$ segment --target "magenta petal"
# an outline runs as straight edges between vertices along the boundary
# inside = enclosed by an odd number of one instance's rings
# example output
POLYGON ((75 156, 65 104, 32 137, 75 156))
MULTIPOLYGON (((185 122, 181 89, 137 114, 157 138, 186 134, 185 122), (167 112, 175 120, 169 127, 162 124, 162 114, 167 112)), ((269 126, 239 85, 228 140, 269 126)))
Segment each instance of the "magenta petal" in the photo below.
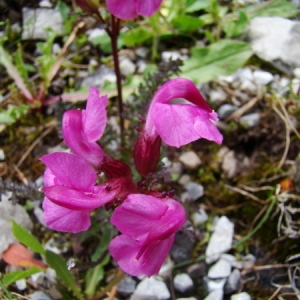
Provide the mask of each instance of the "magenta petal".
POLYGON ((165 260, 172 245, 174 240, 174 235, 167 239, 162 241, 155 241, 148 245, 148 246, 142 255, 137 259, 138 253, 143 245, 143 242, 138 242, 131 238, 125 235, 120 235, 112 240, 109 246, 109 251, 112 256, 117 262, 121 269, 125 272, 133 276, 147 275, 149 277, 158 273, 162 265, 165 260))
POLYGON ((57 205, 45 197, 43 203, 44 217, 43 215, 44 221, 49 228, 59 231, 76 233, 78 232, 87 230, 91 224, 90 218, 91 210, 77 211, 68 209, 57 205))
POLYGON ((110 13, 119 18, 125 20, 130 20, 135 18, 138 14, 136 10, 136 0, 106 0, 107 8, 108 9, 110 13))
POLYGON ((143 16, 148 17, 154 14, 159 8, 161 4, 162 0, 137 0, 136 3, 137 12, 138 14, 143 16))
POLYGON ((113 200, 115 196, 115 192, 107 192, 104 185, 101 193, 99 190, 97 194, 91 193, 87 194, 64 186, 56 185, 54 186, 46 187, 42 189, 47 198, 48 198, 53 202, 58 205, 62 206, 69 209, 78 210, 92 210, 96 208, 113 200))
POLYGON ((81 111, 75 110, 71 110, 64 113, 63 120, 63 132, 64 140, 68 147, 76 154, 82 157, 92 165, 97 166, 102 162, 102 158, 106 156, 104 152, 100 146, 95 142, 89 143, 86 138, 82 126, 83 126, 82 121, 82 115, 81 111))
POLYGON ((103 134, 106 124, 107 120, 106 109, 108 102, 107 96, 99 97, 99 90, 94 87, 90 87, 90 90, 87 102, 86 109, 82 111, 83 130, 88 142, 94 142, 100 139, 103 134))
MULTIPOLYGON (((50 169, 52 174, 60 181, 60 183, 68 187, 73 188, 80 190, 92 192, 97 178, 97 175, 93 167, 88 164, 85 160, 78 156, 73 154, 61 152, 56 152, 51 154, 43 156, 40 160, 50 169)), ((49 181, 48 177, 50 176, 47 172, 46 182, 49 181)))
POLYGON ((122 205, 116 208, 111 218, 110 222, 116 226, 121 232, 134 238, 138 238, 148 233, 151 227, 156 222, 164 215, 168 208, 160 199, 148 195, 140 194, 130 194, 127 198, 122 205))
POLYGON ((152 108, 150 117, 159 135, 165 143, 171 146, 180 147, 198 139, 203 138, 213 141, 219 144, 222 142, 222 136, 214 124, 210 121, 210 113, 203 109, 193 105, 177 104, 168 104, 156 103, 152 108))

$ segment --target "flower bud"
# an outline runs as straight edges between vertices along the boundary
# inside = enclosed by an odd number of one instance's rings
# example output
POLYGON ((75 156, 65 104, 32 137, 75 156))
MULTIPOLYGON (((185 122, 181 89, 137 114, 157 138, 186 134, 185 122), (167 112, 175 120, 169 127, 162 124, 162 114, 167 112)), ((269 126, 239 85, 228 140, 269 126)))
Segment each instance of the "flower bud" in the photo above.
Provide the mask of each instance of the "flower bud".
POLYGON ((108 179, 110 179, 122 177, 127 177, 132 178, 132 175, 130 167, 125 163, 119 160, 117 160, 113 159, 108 156, 105 156, 102 161, 99 167, 99 170, 103 172, 107 178, 108 179))

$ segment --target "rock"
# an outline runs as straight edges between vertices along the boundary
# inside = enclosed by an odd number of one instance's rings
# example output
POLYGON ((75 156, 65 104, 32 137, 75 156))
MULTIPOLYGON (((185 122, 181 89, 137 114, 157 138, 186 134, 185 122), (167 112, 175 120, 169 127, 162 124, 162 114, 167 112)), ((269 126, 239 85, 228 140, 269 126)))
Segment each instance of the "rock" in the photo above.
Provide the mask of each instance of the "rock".
POLYGON ((120 70, 122 74, 126 76, 134 73, 136 68, 136 65, 127 57, 122 57, 120 60, 120 70))
POLYGON ((164 279, 166 278, 170 278, 171 274, 172 276, 172 271, 174 266, 174 262, 169 258, 171 257, 168 257, 162 266, 158 274, 158 275, 164 279))
POLYGON ((161 53, 162 57, 162 61, 167 62, 171 60, 176 60, 178 59, 185 60, 189 57, 186 55, 182 55, 180 52, 176 51, 165 51, 161 53))
POLYGON ((300 66, 300 26, 300 22, 294 21, 279 17, 256 17, 250 22, 247 34, 254 53, 264 60, 269 61, 280 60, 289 66, 296 67, 300 66))
POLYGON ((208 219, 208 217, 204 209, 202 208, 199 209, 199 210, 192 215, 192 218, 195 225, 203 223, 207 221, 208 219))
POLYGON ((222 216, 218 221, 213 232, 206 249, 206 261, 207 263, 211 263, 219 259, 222 253, 227 251, 231 248, 233 235, 234 231, 234 225, 226 216, 222 216))
POLYGON ((202 262, 201 262, 194 264, 188 267, 187 272, 191 278, 197 280, 202 277, 204 277, 207 273, 207 267, 206 263, 202 262))
POLYGON ((151 276, 153 277, 143 279, 137 286, 136 290, 134 292, 130 298, 130 300, 138 300, 149 299, 165 300, 170 299, 171 296, 169 291, 165 283, 157 276, 151 276))
POLYGON ((194 285, 192 280, 190 276, 188 274, 184 273, 180 274, 177 274, 174 278, 174 286, 175 290, 180 291, 178 292, 184 293, 193 288, 194 285))
POLYGON ((17 240, 14 236, 12 232, 12 226, 11 219, 15 220, 19 224, 23 227, 30 231, 33 226, 32 222, 28 214, 25 209, 21 205, 17 204, 13 204, 9 198, 13 195, 10 193, 6 193, 1 191, 0 212, 0 260, 3 252, 13 243, 17 242, 17 240))
POLYGON ((273 80, 274 76, 270 73, 265 71, 260 70, 256 70, 253 72, 254 82, 259 86, 264 86, 268 84, 273 80))
POLYGON ((47 39, 48 33, 47 29, 50 29, 55 32, 59 35, 61 35, 63 31, 63 20, 60 12, 56 9, 41 8, 33 9, 24 7, 22 11, 23 19, 23 27, 22 38, 23 40, 32 39, 47 39))
POLYGON ((224 294, 222 289, 218 289, 216 290, 215 290, 210 293, 209 294, 204 300, 223 300, 223 294, 224 294))
POLYGON ((235 155, 234 151, 229 149, 226 147, 222 147, 218 152, 219 161, 221 161, 221 167, 227 178, 233 178, 239 171, 239 163, 235 156, 235 155))
POLYGON ((94 87, 102 88, 106 80, 107 81, 111 83, 115 83, 116 81, 116 76, 114 70, 110 68, 103 65, 101 65, 94 73, 88 76, 83 80, 81 85, 85 87, 96 86, 94 87))
POLYGON ((300 79, 296 78, 294 78, 293 80, 292 78, 291 85, 292 91, 296 96, 299 93, 300 89, 300 79))
POLYGON ((139 60, 136 62, 137 72, 139 73, 143 73, 145 70, 147 66, 147 64, 145 60, 139 60))
POLYGON ((210 267, 208 274, 208 277, 211 279, 224 278, 230 277, 229 276, 231 272, 231 263, 227 260, 222 258, 215 263, 215 264, 210 267))
POLYGON ((184 187, 188 193, 191 201, 194 201, 198 199, 204 195, 204 187, 200 184, 193 182, 188 182, 184 187))
POLYGON ((191 151, 187 151, 180 155, 179 160, 180 161, 181 161, 186 168, 191 169, 195 169, 201 165, 201 161, 197 154, 195 152, 191 151))
POLYGON ((15 283, 17 287, 17 289, 21 291, 26 289, 27 287, 26 280, 24 279, 19 279, 21 280, 17 280, 15 283))
POLYGON ((204 277, 203 279, 206 289, 209 293, 215 290, 219 290, 222 289, 222 291, 225 284, 227 279, 226 278, 218 279, 209 279, 208 277, 204 277))
POLYGON ((227 96, 227 94, 223 89, 219 88, 216 90, 211 90, 209 94, 209 98, 211 103, 218 104, 226 100, 227 96))
POLYGON ((234 269, 229 276, 224 288, 225 294, 232 294, 232 293, 237 291, 239 287, 239 283, 241 278, 241 273, 238 269, 234 269))
POLYGON ((31 294, 29 299, 32 300, 51 300, 54 298, 52 298, 48 295, 45 293, 41 291, 37 291, 31 294))
POLYGON ((182 185, 186 185, 187 183, 191 181, 191 176, 187 174, 183 174, 178 181, 178 183, 182 185))
POLYGON ((295 68, 293 71, 293 75, 297 78, 300 79, 300 66, 299 68, 295 68))
POLYGON ((128 276, 125 276, 118 285, 117 287, 117 291, 123 296, 126 297, 132 294, 135 290, 136 286, 136 282, 132 277, 128 276))
POLYGON ((0 160, 5 160, 5 154, 3 150, 4 149, 0 149, 0 160))
POLYGON ((198 300, 194 297, 189 297, 187 298, 176 298, 176 300, 198 300))
POLYGON ((232 295, 230 299, 231 300, 251 300, 251 296, 246 292, 242 292, 242 293, 232 295))
POLYGON ((218 117, 222 120, 228 117, 229 116, 238 109, 238 107, 234 105, 230 104, 226 104, 228 103, 221 105, 218 109, 217 111, 218 117))
POLYGON ((94 29, 88 30, 86 34, 87 34, 88 38, 88 41, 93 42, 94 40, 95 39, 99 37, 107 35, 106 34, 106 33, 105 29, 101 28, 96 28, 94 29))
POLYGON ((39 2, 39 6, 45 8, 52 8, 52 3, 50 1, 46 0, 43 0, 39 2))
POLYGON ((239 119, 239 123, 245 127, 248 128, 250 128, 258 125, 260 121, 260 117, 259 113, 255 113, 257 112, 245 115, 244 115, 239 119))
POLYGON ((150 51, 149 48, 145 47, 140 47, 135 50, 136 55, 140 57, 141 58, 146 59, 150 51))

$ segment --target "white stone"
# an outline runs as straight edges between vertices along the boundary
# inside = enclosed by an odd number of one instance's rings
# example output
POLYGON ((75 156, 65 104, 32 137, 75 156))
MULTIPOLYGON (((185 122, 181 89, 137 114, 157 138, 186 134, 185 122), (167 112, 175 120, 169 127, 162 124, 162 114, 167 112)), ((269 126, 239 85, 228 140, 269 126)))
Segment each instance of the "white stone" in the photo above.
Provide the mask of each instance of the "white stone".
POLYGON ((178 182, 179 184, 184 185, 191 181, 191 176, 187 174, 183 174, 180 178, 178 182))
POLYGON ((208 217, 204 209, 202 208, 199 209, 199 210, 192 215, 192 218, 195 225, 203 223, 207 221, 208 219, 208 217))
POLYGON ((188 182, 184 187, 188 193, 191 201, 194 201, 198 199, 204 195, 204 187, 202 185, 195 182, 188 182))
POLYGON ((166 300, 170 299, 171 296, 169 291, 166 285, 159 276, 153 276, 149 278, 145 278, 138 284, 136 289, 130 298, 131 300, 140 299, 142 298, 140 297, 156 297, 157 300, 166 300))
POLYGON ((300 67, 296 68, 295 68, 293 72, 293 74, 296 78, 300 79, 300 67))
POLYGON ((21 291, 26 289, 27 287, 26 280, 24 279, 19 279, 21 280, 17 280, 15 283, 18 289, 19 290, 21 291))
POLYGON ((247 128, 250 128, 258 125, 260 121, 260 117, 259 113, 255 113, 257 112, 245 115, 244 115, 239 119, 239 123, 243 126, 247 128))
POLYGON ((183 293, 193 288, 194 285, 192 280, 190 276, 188 274, 184 273, 180 274, 177 274, 174 278, 174 286, 175 290, 179 291, 179 292, 183 293))
POLYGON ((101 28, 94 28, 96 29, 92 29, 88 31, 87 30, 88 40, 88 41, 92 42, 94 39, 104 35, 106 35, 106 33, 105 29, 101 28))
POLYGON ((240 82, 240 83, 246 81, 253 81, 253 79, 254 79, 252 70, 249 68, 240 68, 233 74, 234 76, 235 81, 240 82))
POLYGON ((224 294, 223 289, 216 289, 209 293, 209 294, 207 297, 206 296, 204 300, 223 300, 223 296, 224 294))
POLYGON ((120 70, 122 74, 126 76, 134 73, 136 68, 136 65, 127 57, 122 57, 120 60, 120 70))
POLYGON ((242 292, 242 293, 232 295, 230 299, 231 300, 250 300, 252 299, 250 295, 246 292, 242 292))
POLYGON ((222 147, 218 152, 218 156, 219 160, 221 163, 221 167, 227 178, 232 178, 238 173, 239 169, 239 164, 235 156, 235 155, 234 151, 226 147, 222 147))
POLYGON ((238 107, 234 105, 226 103, 226 104, 221 105, 218 109, 217 112, 218 116, 220 119, 224 119, 231 115, 234 112, 238 109, 238 107))
POLYGON ((221 259, 217 261, 214 265, 211 266, 208 273, 208 277, 211 279, 223 278, 227 278, 230 275, 231 271, 231 264, 228 260, 224 259, 221 258, 221 259))
POLYGON ((0 209, 0 260, 3 252, 8 248, 10 244, 17 242, 17 240, 14 236, 12 232, 12 226, 11 219, 15 220, 19 224, 23 227, 30 231, 33 226, 32 222, 28 214, 25 209, 21 205, 17 204, 14 205, 7 195, 3 193, 1 194, 0 209))
POLYGON ((150 51, 147 47, 140 47, 135 50, 136 55, 140 57, 145 59, 145 57, 146 59, 150 51))
POLYGON ((237 291, 239 287, 239 283, 241 278, 241 273, 238 269, 234 269, 231 273, 225 285, 224 290, 226 294, 232 294, 232 293, 237 291))
POLYGON ((256 93, 257 89, 257 87, 253 82, 249 80, 247 80, 243 81, 240 85, 239 88, 243 91, 254 93, 256 93))
POLYGON ((213 103, 217 104, 222 102, 226 100, 227 96, 227 94, 224 90, 219 88, 220 89, 215 90, 211 90, 209 94, 209 98, 211 103, 213 103))
POLYGON ((24 7, 22 11, 23 19, 23 27, 22 38, 23 40, 32 39, 46 39, 48 35, 47 29, 51 28, 50 29, 55 32, 59 35, 63 33, 63 20, 60 12, 56 9, 41 8, 35 9, 24 7))
POLYGON ((293 80, 292 78, 291 84, 291 88, 293 93, 297 95, 300 89, 300 79, 296 78, 294 78, 293 80))
POLYGON ((221 255, 221 254, 227 251, 231 248, 234 230, 234 225, 226 216, 222 216, 218 221, 215 228, 214 232, 213 232, 206 249, 206 261, 207 263, 211 263, 219 259, 221 255))
POLYGON ((198 300, 194 297, 189 297, 187 298, 176 298, 176 300, 198 300))
POLYGON ((225 285, 227 279, 226 278, 218 279, 209 279, 208 277, 204 277, 203 279, 207 290, 209 293, 215 290, 223 289, 223 288, 225 285))
POLYGON ((178 59, 185 60, 189 57, 186 55, 182 55, 180 52, 176 51, 163 51, 161 57, 162 55, 162 61, 167 62, 170 60, 176 60, 178 59))
POLYGON ((260 70, 256 70, 253 72, 254 82, 259 86, 263 86, 268 84, 273 80, 274 76, 270 73, 265 71, 260 70))
POLYGON ((259 57, 267 61, 271 61, 279 59, 291 66, 300 67, 300 39, 299 30, 300 22, 294 21, 279 17, 255 17, 250 23, 248 29, 248 37, 253 50, 259 57))
POLYGON ((4 149, 0 149, 0 160, 5 160, 5 154, 3 150, 4 149))
POLYGON ((48 295, 41 291, 35 291, 35 292, 31 294, 29 300, 51 300, 52 298, 48 295))
POLYGON ((43 0, 39 2, 39 6, 45 8, 51 8, 52 7, 52 3, 50 1, 46 0, 43 0))
POLYGON ((182 162, 184 166, 190 169, 195 169, 201 165, 201 161, 199 157, 195 152, 191 151, 187 151, 180 155, 179 160, 180 161, 182 162))
POLYGON ((137 72, 139 73, 143 73, 145 70, 147 66, 147 64, 145 60, 138 60, 136 63, 137 68, 137 72))

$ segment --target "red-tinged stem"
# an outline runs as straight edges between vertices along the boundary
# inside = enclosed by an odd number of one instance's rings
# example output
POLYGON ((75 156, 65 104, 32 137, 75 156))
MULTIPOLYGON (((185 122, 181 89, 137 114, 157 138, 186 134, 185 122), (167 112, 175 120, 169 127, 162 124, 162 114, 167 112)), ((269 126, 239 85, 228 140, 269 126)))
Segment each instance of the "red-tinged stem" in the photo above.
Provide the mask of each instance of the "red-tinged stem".
POLYGON ((124 136, 123 138, 124 130, 124 123, 123 108, 122 91, 122 87, 121 83, 122 79, 121 75, 119 62, 118 51, 117 43, 120 30, 120 19, 117 18, 112 15, 111 16, 111 30, 110 34, 112 49, 114 63, 114 67, 116 76, 117 83, 118 101, 118 106, 120 122, 121 144, 122 145, 124 145, 124 136))

